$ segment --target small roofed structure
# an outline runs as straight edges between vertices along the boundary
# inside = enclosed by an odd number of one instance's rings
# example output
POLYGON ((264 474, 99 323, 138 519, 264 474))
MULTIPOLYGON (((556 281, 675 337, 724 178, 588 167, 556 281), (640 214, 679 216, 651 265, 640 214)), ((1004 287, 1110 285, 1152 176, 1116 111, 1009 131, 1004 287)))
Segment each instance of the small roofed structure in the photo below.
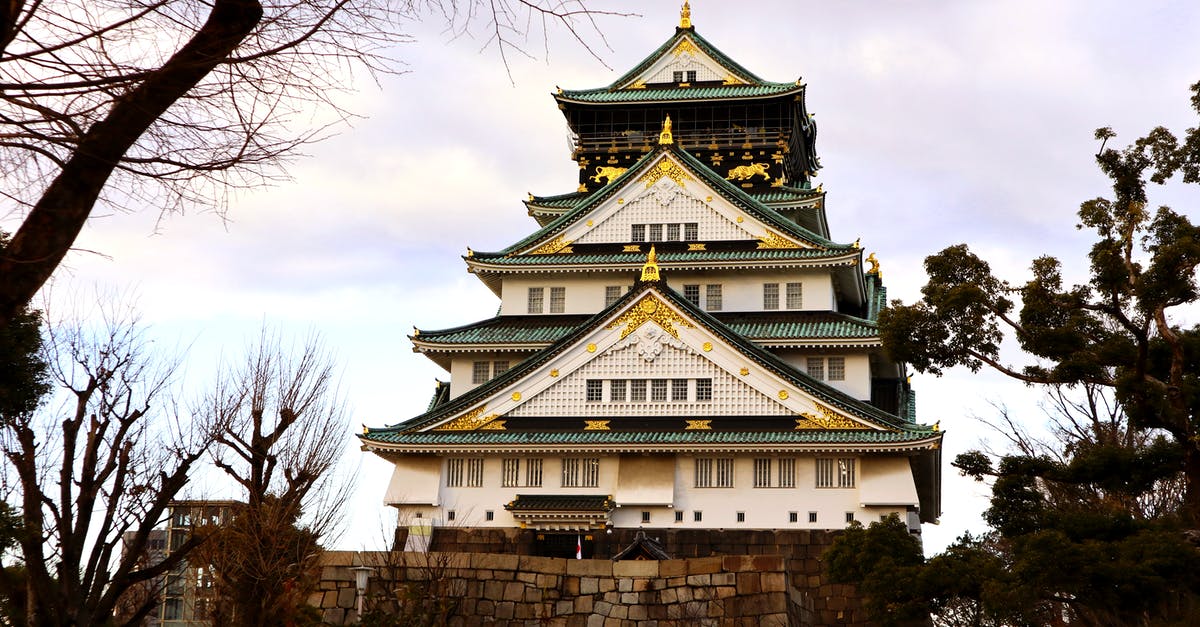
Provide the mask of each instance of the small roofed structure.
POLYGON ((650 538, 640 529, 635 536, 634 542, 614 556, 611 561, 633 560, 638 561, 652 561, 672 559, 658 540, 650 538))

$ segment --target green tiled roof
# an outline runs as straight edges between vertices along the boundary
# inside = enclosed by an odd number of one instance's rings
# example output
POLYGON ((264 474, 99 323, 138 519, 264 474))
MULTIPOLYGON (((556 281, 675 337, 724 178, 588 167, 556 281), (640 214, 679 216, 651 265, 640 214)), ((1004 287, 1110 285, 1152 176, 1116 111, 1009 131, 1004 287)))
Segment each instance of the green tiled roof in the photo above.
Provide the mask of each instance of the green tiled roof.
POLYGON ((814 189, 807 189, 783 187, 766 192, 751 194, 756 200, 765 204, 779 203, 791 201, 809 199, 824 195, 823 191, 819 192, 814 189))
POLYGON ((614 507, 614 503, 608 495, 580 495, 518 494, 513 501, 505 505, 505 509, 513 512, 532 511, 581 511, 610 512, 614 507))
MULTIPOLYGON (((851 251, 849 247, 829 250, 811 249, 760 249, 740 251, 690 251, 658 253, 658 264, 709 262, 751 261, 759 262, 768 261, 807 260, 840 257, 851 251)), ((631 264, 639 266, 645 263, 646 255, 642 253, 519 255, 509 256, 502 252, 495 253, 475 252, 472 258, 492 264, 511 266, 557 264, 631 264)))
MULTIPOLYGON (((843 314, 828 312, 795 311, 790 312, 734 313, 713 313, 715 317, 738 334, 759 341, 777 339, 858 339, 878 337, 878 327, 872 322, 843 314)), ((562 338, 588 319, 589 315, 518 315, 496 317, 467 325, 441 330, 422 330, 414 339, 441 344, 463 344, 550 343, 562 338)))
POLYGON ((414 445, 549 445, 562 444, 585 445, 669 445, 692 444, 718 445, 795 444, 894 444, 924 440, 942 433, 929 428, 917 428, 900 431, 863 430, 822 430, 808 429, 781 431, 711 431, 697 430, 675 431, 587 431, 565 432, 458 431, 407 433, 397 430, 373 430, 363 439, 384 443, 414 445))
POLYGON ((589 194, 585 192, 571 192, 571 193, 549 196, 534 196, 534 198, 526 201, 526 206, 534 206, 540 208, 546 208, 569 209, 574 207, 587 198, 589 194))
POLYGON ((602 88, 587 90, 565 90, 556 96, 561 100, 595 103, 619 103, 676 101, 751 98, 759 98, 786 94, 795 91, 802 91, 805 87, 792 83, 765 83, 757 85, 731 85, 635 89, 618 89, 602 88))

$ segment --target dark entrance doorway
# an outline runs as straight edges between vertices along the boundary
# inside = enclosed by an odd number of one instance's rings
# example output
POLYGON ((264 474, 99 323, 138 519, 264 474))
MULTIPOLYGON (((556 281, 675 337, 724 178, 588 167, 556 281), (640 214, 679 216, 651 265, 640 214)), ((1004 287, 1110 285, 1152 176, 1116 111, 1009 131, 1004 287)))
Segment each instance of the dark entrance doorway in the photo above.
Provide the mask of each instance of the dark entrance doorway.
POLYGON ((552 532, 536 532, 533 547, 534 554, 538 556, 553 557, 573 559, 577 557, 577 546, 581 546, 583 559, 591 559, 594 554, 594 538, 592 534, 588 533, 552 532))

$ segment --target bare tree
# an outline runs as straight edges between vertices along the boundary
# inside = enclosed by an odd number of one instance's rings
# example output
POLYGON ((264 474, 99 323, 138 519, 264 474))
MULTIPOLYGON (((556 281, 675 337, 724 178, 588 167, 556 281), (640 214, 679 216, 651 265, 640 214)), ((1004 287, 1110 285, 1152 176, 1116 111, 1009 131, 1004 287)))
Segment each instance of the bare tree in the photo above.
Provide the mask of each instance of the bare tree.
POLYGON ((507 64, 507 50, 521 49, 523 32, 561 26, 587 47, 586 35, 599 33, 583 0, 217 0, 5 0, 0 3, 0 170, 4 183, 0 191, 15 207, 6 218, 21 222, 0 258, 0 324, 6 323, 24 307, 62 261, 99 201, 119 209, 147 203, 169 213, 195 204, 223 211, 228 189, 257 186, 283 175, 283 167, 301 146, 327 135, 329 126, 319 121, 349 117, 334 98, 346 90, 354 73, 388 71, 388 47, 408 39, 398 31, 402 21, 434 16, 445 20, 452 33, 467 34, 484 23, 485 45, 497 45, 507 64))
POLYGON ((214 618, 216 624, 283 624, 295 618, 294 613, 302 609, 309 588, 315 584, 314 571, 320 551, 320 540, 331 533, 340 521, 351 485, 333 471, 349 445, 350 431, 345 404, 336 384, 333 361, 315 336, 296 347, 286 346, 279 336, 265 330, 242 366, 225 377, 207 398, 203 412, 224 428, 214 452, 214 464, 241 488, 246 505, 235 513, 232 523, 216 530, 199 556, 213 567, 217 590, 214 618))
MULTIPOLYGON (((170 394, 179 361, 151 351, 142 327, 130 310, 109 306, 94 325, 56 323, 47 325, 40 358, 52 390, 27 411, 5 411, 0 419, 5 485, 15 492, 4 495, 20 503, 23 530, 20 536, 20 549, 26 571, 27 625, 111 625, 119 598, 129 590, 153 580, 181 561, 196 541, 175 547, 154 563, 145 562, 150 534, 216 436, 211 425, 174 414, 170 394)), ((132 622, 149 612, 154 596, 145 596, 139 607, 131 609, 132 622)))

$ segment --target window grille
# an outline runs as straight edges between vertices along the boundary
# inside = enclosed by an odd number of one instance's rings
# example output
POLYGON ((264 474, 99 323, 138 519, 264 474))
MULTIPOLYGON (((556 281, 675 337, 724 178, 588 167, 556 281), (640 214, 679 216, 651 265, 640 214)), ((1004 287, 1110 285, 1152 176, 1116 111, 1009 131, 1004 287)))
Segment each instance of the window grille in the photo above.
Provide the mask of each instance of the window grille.
POLYGON ((744 523, 745 521, 745 512, 739 511, 740 512, 736 512, 736 521, 739 523, 744 523))
POLYGON ((819 380, 825 380, 824 369, 824 358, 813 358, 811 357, 806 359, 807 373, 813 378, 819 380))
POLYGON ((722 308, 722 286, 719 284, 710 284, 706 286, 706 302, 705 309, 709 311, 720 311, 722 308))
POLYGON ((702 522, 702 511, 695 511, 693 512, 694 516, 693 517, 695 522, 702 522))
POLYGON ((763 286, 763 310, 777 310, 779 307, 779 283, 765 283, 763 286))
POLYGON ((712 400, 712 393, 713 389, 712 378, 696 379, 696 402, 707 402, 712 400))
POLYGON ((447 515, 447 520, 452 521, 456 520, 456 510, 448 510, 447 515))
POLYGON ((483 484, 483 464, 484 460, 481 458, 472 458, 467 460, 467 470, 466 485, 469 487, 481 487, 483 484))
POLYGON ((695 460, 695 487, 700 488, 704 488, 713 487, 712 480, 712 472, 713 460, 706 458, 699 458, 695 460))
POLYGON ((845 357, 828 357, 827 369, 828 379, 831 381, 845 381, 845 357))
POLYGON ((816 523, 817 521, 817 512, 809 512, 808 515, 808 522, 811 523, 816 523))
POLYGON ((683 511, 676 511, 675 514, 675 522, 681 522, 683 521, 684 513, 683 511))
POLYGON ((584 468, 584 483, 582 487, 597 487, 599 474, 599 458, 588 458, 583 460, 584 468))
POLYGON ((550 287, 550 298, 549 313, 563 313, 565 310, 565 287, 550 287))
POLYGON ((515 487, 520 485, 520 458, 504 458, 502 468, 502 487, 515 487))
POLYGON ((603 380, 591 379, 586 381, 586 402, 598 402, 602 401, 603 391, 603 380))
POLYGON ((630 380, 630 402, 646 402, 646 380, 642 379, 630 380))
POLYGON ((678 241, 680 238, 680 225, 676 223, 666 224, 666 234, 665 241, 678 241))
POLYGON ((648 511, 641 511, 641 517, 642 523, 651 523, 651 513, 648 511))
POLYGON ((447 459, 446 484, 449 487, 459 487, 463 485, 463 472, 464 460, 460 458, 447 459))
POLYGON ((499 376, 508 370, 510 366, 510 362, 506 360, 502 361, 497 361, 493 362, 492 377, 497 377, 499 376))
POLYGON ((542 469, 543 463, 542 459, 528 459, 526 465, 526 486, 533 487, 540 487, 542 484, 542 469))
POLYGON ((816 463, 816 488, 855 488, 855 474, 856 460, 852 458, 817 458, 816 463))
POLYGON ((563 487, 598 487, 598 480, 599 458, 563 458, 563 487))
POLYGON ((494 519, 494 511, 492 510, 489 510, 485 511, 485 520, 488 521, 493 521, 494 519))
POLYGON ((621 297, 621 286, 605 286, 605 307, 611 306, 614 303, 621 297))
POLYGON ((673 82, 678 83, 683 82, 684 75, 684 71, 673 71, 673 82))
POLYGON ((614 379, 609 382, 610 388, 610 402, 626 402, 627 394, 627 384, 626 380, 620 379, 614 379))
POLYGON ((717 472, 717 478, 716 487, 734 487, 734 460, 731 458, 722 458, 716 460, 717 472))
POLYGON ((686 402, 688 399, 688 379, 672 379, 671 388, 671 400, 674 402, 686 402))
POLYGON ((851 458, 840 458, 838 461, 838 487, 845 488, 851 488, 855 487, 855 459, 851 458))
POLYGON ((488 381, 490 374, 490 363, 486 361, 478 361, 473 362, 472 371, 472 384, 481 384, 488 381))
POLYGON ((785 488, 795 488, 795 459, 790 458, 778 459, 778 487, 785 488))
POLYGON ((683 291, 684 298, 695 306, 699 307, 700 303, 700 296, 699 298, 700 289, 699 285, 694 284, 692 285, 683 285, 683 291))
POLYGON ((663 224, 649 224, 648 229, 647 240, 651 242, 657 242, 662 241, 663 228, 663 224))
POLYGON ((854 522, 855 518, 854 516, 854 512, 846 512, 845 515, 845 520, 847 523, 854 522))
POLYGON ((802 283, 796 282, 786 284, 786 305, 788 309, 801 309, 803 306, 802 291, 802 283))
POLYGON ((762 488, 771 487, 771 472, 772 460, 769 458, 758 458, 754 460, 754 488, 762 488))
POLYGON ((532 287, 528 289, 527 313, 534 314, 539 314, 543 312, 544 292, 544 288, 540 287, 532 287))
POLYGON ((788 517, 788 521, 791 523, 797 523, 798 521, 798 512, 789 512, 788 517))
POLYGON ((693 70, 686 71, 687 82, 695 82, 697 78, 697 71, 693 70))
POLYGON ((684 240, 693 241, 698 239, 698 223, 684 223, 684 240))
POLYGON ((642 242, 646 241, 646 224, 633 224, 631 227, 631 242, 642 242))
POLYGON ((667 399, 667 380, 663 379, 653 379, 651 382, 651 402, 665 402, 667 399))

